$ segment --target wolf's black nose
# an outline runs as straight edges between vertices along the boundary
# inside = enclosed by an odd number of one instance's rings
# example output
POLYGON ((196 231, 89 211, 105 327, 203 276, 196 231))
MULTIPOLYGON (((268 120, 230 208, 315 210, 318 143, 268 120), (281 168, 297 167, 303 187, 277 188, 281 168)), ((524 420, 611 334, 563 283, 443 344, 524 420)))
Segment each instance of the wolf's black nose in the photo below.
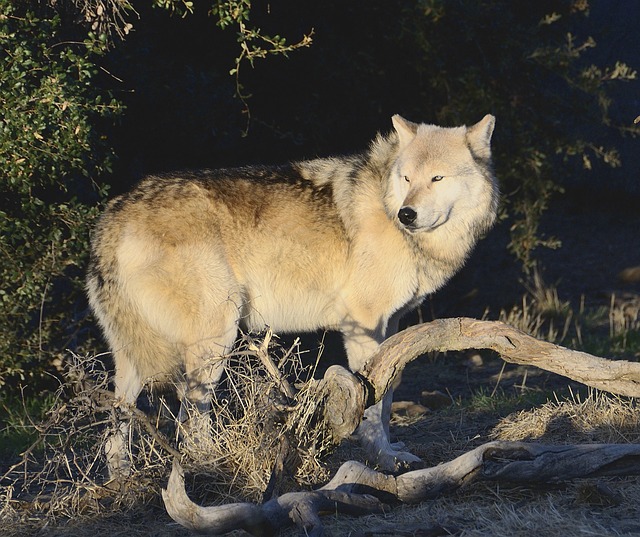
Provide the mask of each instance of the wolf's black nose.
POLYGON ((403 225, 408 226, 415 222, 417 217, 417 213, 412 207, 405 206, 400 209, 398 213, 398 217, 400 221, 403 225))

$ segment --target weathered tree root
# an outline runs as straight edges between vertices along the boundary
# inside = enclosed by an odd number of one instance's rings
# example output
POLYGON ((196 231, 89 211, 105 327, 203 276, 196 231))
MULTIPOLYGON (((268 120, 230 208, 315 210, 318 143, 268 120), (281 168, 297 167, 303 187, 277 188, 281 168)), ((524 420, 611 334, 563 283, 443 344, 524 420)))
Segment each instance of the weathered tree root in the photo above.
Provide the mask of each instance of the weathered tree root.
POLYGON ((548 484, 564 482, 574 479, 601 476, 640 475, 640 444, 607 444, 563 445, 559 446, 518 442, 494 441, 482 445, 452 460, 431 468, 418 470, 395 476, 383 474, 354 461, 348 461, 341 466, 336 475, 323 489, 344 491, 357 493, 363 490, 373 490, 385 493, 404 503, 414 503, 435 498, 477 480, 492 480, 514 484, 548 484))
POLYGON ((379 401, 408 363, 423 354, 434 351, 456 351, 470 349, 493 349, 507 362, 533 366, 558 374, 592 387, 618 395, 640 397, 640 363, 602 358, 536 339, 510 326, 498 321, 484 321, 468 318, 451 318, 438 320, 410 327, 386 340, 369 360, 357 377, 339 366, 332 366, 323 381, 331 388, 326 397, 324 412, 324 425, 329 429, 336 444, 350 435, 363 417, 365 400, 369 405, 379 401), (348 416, 351 420, 337 428, 337 416, 348 416))
POLYGON ((205 507, 198 506, 189 499, 184 489, 184 474, 178 462, 174 464, 167 488, 162 494, 168 514, 178 523, 190 529, 211 534, 222 534, 240 528, 254 535, 271 535, 293 524, 299 527, 304 535, 322 535, 321 514, 339 512, 355 515, 383 512, 385 502, 415 503, 435 498, 478 480, 493 480, 505 483, 533 485, 560 483, 574 479, 599 476, 640 475, 640 445, 626 444, 604 444, 556 446, 530 443, 494 441, 478 447, 450 461, 431 468, 413 471, 398 476, 386 475, 355 461, 348 461, 341 466, 332 480, 317 491, 288 493, 260 505, 244 503, 205 507))
POLYGON ((349 493, 341 490, 324 490, 288 493, 260 505, 249 503, 236 503, 219 506, 203 507, 191 502, 186 493, 184 483, 184 473, 179 463, 175 459, 167 487, 161 491, 166 509, 173 520, 191 530, 217 535, 240 529, 257 536, 272 535, 284 528, 293 524, 299 527, 305 535, 317 536, 322 534, 321 514, 339 512, 354 515, 383 512, 384 504, 373 495, 349 493))

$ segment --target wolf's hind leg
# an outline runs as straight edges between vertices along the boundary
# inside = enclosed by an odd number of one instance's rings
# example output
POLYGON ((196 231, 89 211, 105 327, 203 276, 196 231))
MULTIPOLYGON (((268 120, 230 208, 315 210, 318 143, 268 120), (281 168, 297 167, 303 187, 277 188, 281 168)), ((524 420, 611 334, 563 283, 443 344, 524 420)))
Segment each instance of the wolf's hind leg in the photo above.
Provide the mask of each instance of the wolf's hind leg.
POLYGON ((115 396, 116 400, 115 407, 124 414, 118 417, 117 429, 107 438, 104 448, 110 480, 118 482, 130 475, 132 463, 132 457, 130 441, 131 429, 131 417, 127 408, 134 405, 142 389, 143 384, 138 373, 129 360, 123 353, 116 352, 114 357, 116 366, 115 382, 115 396))

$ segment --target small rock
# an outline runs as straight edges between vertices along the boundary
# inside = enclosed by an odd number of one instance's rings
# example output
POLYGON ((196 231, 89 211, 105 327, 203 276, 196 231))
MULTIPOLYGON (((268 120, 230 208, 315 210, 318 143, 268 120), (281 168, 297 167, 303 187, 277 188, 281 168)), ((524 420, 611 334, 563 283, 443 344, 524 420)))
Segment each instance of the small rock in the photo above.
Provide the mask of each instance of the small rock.
POLYGON ((435 390, 437 391, 423 391, 421 394, 421 404, 429 409, 433 410, 437 410, 448 407, 453 403, 450 396, 442 392, 435 390))
POLYGON ((628 283, 636 283, 640 282, 640 265, 635 267, 630 267, 623 270, 618 274, 618 278, 621 282, 628 283))
POLYGON ((428 408, 418 403, 411 401, 398 401, 392 403, 392 413, 399 416, 412 417, 418 417, 424 415, 429 412, 428 408))

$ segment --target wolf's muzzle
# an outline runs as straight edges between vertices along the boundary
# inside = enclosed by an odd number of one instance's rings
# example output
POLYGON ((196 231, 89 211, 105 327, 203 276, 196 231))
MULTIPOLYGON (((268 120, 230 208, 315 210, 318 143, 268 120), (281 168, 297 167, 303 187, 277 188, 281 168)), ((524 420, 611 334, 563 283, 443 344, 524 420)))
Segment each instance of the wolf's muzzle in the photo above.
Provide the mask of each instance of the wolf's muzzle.
POLYGON ((417 213, 412 207, 406 206, 400 209, 398 213, 398 218, 401 223, 406 226, 411 226, 415 221, 417 217, 417 213))

